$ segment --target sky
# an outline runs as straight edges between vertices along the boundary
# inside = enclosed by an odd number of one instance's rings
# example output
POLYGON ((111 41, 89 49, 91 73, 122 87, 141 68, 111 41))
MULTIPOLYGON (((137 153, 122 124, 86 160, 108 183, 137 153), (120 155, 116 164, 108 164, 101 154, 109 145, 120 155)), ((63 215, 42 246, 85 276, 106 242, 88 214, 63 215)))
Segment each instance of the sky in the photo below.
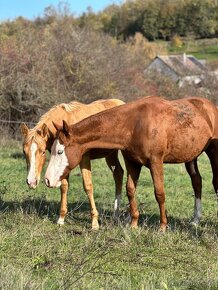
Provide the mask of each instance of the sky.
MULTIPOLYGON (((22 16, 29 19, 33 19, 39 16, 43 16, 43 12, 45 8, 51 5, 57 7, 61 0, 0 0, 0 21, 9 20, 13 19, 19 16, 22 16)), ((93 11, 97 12, 103 9, 107 6, 111 4, 119 4, 123 1, 119 0, 69 0, 61 2, 66 2, 69 4, 71 12, 77 16, 86 11, 88 6, 92 6, 93 11)))

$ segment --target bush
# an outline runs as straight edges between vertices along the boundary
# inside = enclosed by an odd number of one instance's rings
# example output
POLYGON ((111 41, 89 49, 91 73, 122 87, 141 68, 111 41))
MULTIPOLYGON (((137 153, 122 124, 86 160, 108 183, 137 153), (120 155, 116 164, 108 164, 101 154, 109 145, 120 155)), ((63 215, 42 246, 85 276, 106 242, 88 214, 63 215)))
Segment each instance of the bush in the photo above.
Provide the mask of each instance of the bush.
POLYGON ((65 18, 52 22, 52 24, 42 26, 35 28, 32 24, 22 27, 11 36, 1 39, 0 52, 0 76, 1 80, 0 87, 0 114, 2 119, 10 120, 27 121, 36 122, 42 114, 55 104, 75 100, 88 103, 101 98, 111 98, 132 99, 144 94, 143 87, 138 86, 135 81, 136 77, 142 80, 144 63, 135 60, 134 55, 128 48, 127 45, 121 45, 113 38, 102 33, 92 31, 88 29, 79 29, 72 23, 70 18, 65 18))

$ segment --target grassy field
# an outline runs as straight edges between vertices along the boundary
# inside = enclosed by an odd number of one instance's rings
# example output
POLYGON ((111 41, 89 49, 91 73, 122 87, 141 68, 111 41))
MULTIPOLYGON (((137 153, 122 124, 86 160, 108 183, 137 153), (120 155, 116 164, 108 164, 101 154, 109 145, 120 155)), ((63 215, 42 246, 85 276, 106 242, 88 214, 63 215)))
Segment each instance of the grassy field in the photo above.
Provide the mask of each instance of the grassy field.
POLYGON ((215 39, 207 39, 184 41, 183 45, 181 47, 177 47, 173 46, 168 43, 167 48, 170 54, 171 53, 181 53, 186 52, 187 54, 191 54, 200 59, 203 59, 209 61, 209 62, 218 61, 218 39, 213 38, 215 39))
POLYGON ((211 182, 212 177, 208 160, 205 155, 201 157, 199 165, 203 180, 203 215, 201 225, 195 229, 190 223, 193 211, 193 194, 189 179, 183 165, 165 165, 165 186, 167 197, 167 206, 170 228, 166 234, 158 233, 159 211, 154 197, 152 184, 148 170, 143 169, 141 175, 137 192, 137 198, 140 211, 140 226, 138 230, 131 230, 125 223, 125 214, 129 205, 123 188, 122 210, 120 218, 120 224, 114 224, 113 217, 114 185, 110 171, 105 165, 105 160, 98 160, 93 162, 93 179, 95 190, 95 197, 100 216, 101 229, 97 232, 91 232, 90 227, 90 221, 89 208, 85 194, 82 188, 81 175, 77 168, 71 175, 71 186, 69 194, 69 212, 65 226, 58 227, 55 223, 58 213, 60 194, 58 189, 48 190, 42 182, 36 190, 30 191, 26 185, 26 165, 22 155, 21 144, 4 144, 0 149, 0 289, 105 289, 174 289, 212 289, 218 289, 218 244, 217 240, 218 230, 217 205, 211 182))

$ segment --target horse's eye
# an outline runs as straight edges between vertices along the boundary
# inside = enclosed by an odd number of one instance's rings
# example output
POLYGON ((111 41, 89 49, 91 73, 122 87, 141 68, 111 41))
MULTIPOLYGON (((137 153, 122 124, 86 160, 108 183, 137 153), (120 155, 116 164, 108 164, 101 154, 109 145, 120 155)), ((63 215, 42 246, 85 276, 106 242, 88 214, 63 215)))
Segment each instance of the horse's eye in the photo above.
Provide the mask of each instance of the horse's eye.
POLYGON ((63 150, 58 150, 57 154, 58 152, 58 155, 61 155, 63 152, 63 150))
POLYGON ((45 155, 45 151, 42 151, 42 155, 44 156, 45 155))

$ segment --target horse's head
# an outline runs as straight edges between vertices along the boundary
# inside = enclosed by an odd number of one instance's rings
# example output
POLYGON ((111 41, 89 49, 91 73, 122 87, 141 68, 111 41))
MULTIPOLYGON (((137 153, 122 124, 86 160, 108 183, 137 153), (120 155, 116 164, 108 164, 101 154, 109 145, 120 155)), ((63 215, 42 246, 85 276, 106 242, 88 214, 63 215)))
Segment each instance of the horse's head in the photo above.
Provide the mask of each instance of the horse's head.
POLYGON ((74 142, 73 137, 71 131, 69 127, 65 121, 63 121, 63 128, 59 128, 54 124, 57 130, 57 137, 54 142, 51 148, 51 155, 50 159, 45 175, 45 182, 48 187, 59 187, 61 184, 61 180, 67 177, 72 169, 78 165, 81 159, 82 155, 81 156, 80 146, 74 142))
POLYGON ((30 188, 35 189, 39 182, 43 166, 46 160, 46 143, 48 139, 48 128, 46 124, 44 124, 38 129, 29 129, 25 123, 22 123, 20 127, 22 133, 24 137, 23 148, 24 153, 26 158, 28 174, 27 175, 27 180, 26 180, 29 187, 30 188))

